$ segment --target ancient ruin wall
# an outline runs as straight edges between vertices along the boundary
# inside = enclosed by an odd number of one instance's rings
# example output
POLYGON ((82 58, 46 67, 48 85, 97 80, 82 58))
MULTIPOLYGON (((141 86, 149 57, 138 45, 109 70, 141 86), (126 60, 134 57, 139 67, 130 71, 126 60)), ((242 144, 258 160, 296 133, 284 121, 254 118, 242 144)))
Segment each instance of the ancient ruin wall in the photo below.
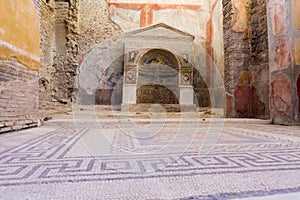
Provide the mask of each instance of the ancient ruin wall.
POLYGON ((25 66, 21 64, 16 61, 8 60, 0 60, 0 90, 1 88, 0 97, 0 133, 13 130, 18 130, 23 128, 27 128, 37 126, 39 121, 38 110, 38 72, 30 70, 25 66))
POLYGON ((225 54, 224 59, 225 77, 224 77, 226 92, 226 106, 227 116, 238 117, 243 117, 268 118, 269 114, 269 95, 268 76, 269 72, 268 61, 267 23, 266 6, 266 0, 223 0, 224 30, 224 44, 225 54))
POLYGON ((41 67, 39 71, 39 109, 41 113, 41 118, 43 118, 44 112, 51 107, 53 103, 52 90, 52 80, 53 64, 54 64, 53 60, 55 56, 55 32, 54 28, 55 22, 55 5, 54 1, 48 1, 48 4, 46 1, 42 1, 40 14, 40 18, 41 48, 41 67))
POLYGON ((68 32, 67 25, 68 16, 70 12, 69 7, 70 9, 70 3, 66 2, 55 2, 55 23, 54 27, 55 33, 55 55, 53 69, 53 83, 54 97, 58 100, 64 102, 69 102, 71 98, 73 87, 74 78, 72 78, 76 75, 76 71, 77 63, 72 63, 73 55, 68 55, 68 51, 70 51, 71 47, 67 42, 67 36, 68 32))
POLYGON ((107 2, 103 0, 84 1, 78 0, 63 1, 43 0, 41 16, 41 21, 42 67, 40 71, 40 103, 41 115, 44 116, 60 111, 66 111, 71 106, 76 74, 82 55, 92 47, 113 36, 120 32, 119 27, 110 21, 107 9, 107 2))
POLYGON ((87 92, 84 96, 81 89, 85 87, 82 84, 79 89, 80 91, 81 99, 85 98, 85 100, 79 103, 92 104, 110 104, 112 92, 115 88, 116 84, 120 79, 123 67, 123 42, 120 38, 121 31, 118 25, 111 21, 108 9, 107 1, 103 0, 95 0, 93 1, 79 1, 78 12, 78 24, 76 45, 78 46, 77 59, 85 63, 81 66, 87 68, 90 66, 95 70, 93 74, 88 77, 82 77, 84 73, 79 68, 78 72, 82 73, 80 76, 81 81, 85 78, 89 81, 94 80, 92 95, 87 92), (98 61, 91 65, 89 63, 98 59, 98 61), (98 75, 95 79, 91 78, 96 74, 98 75), (88 53, 90 49, 92 53, 88 53))
POLYGON ((298 0, 282 0, 274 1, 267 1, 269 45, 270 79, 270 113, 273 123, 280 124, 291 125, 295 124, 299 125, 299 95, 300 88, 299 73, 300 71, 298 66, 300 65, 299 59, 300 55, 300 26, 299 22, 300 18, 300 4, 298 0))
POLYGON ((81 55, 97 44, 101 44, 102 41, 108 40, 114 36, 118 35, 121 31, 118 25, 112 22, 109 15, 107 2, 104 0, 99 0, 87 1, 81 0, 83 1, 79 1, 78 14, 78 26, 77 33, 78 37, 77 41, 78 49, 78 55, 81 55))
POLYGON ((226 93, 226 115, 230 117, 248 117, 251 115, 250 111, 250 107, 249 84, 248 80, 244 81, 240 81, 241 77, 242 78, 248 79, 248 72, 250 64, 250 49, 249 32, 247 18, 243 15, 247 15, 247 2, 243 1, 233 0, 223 0, 223 13, 224 35, 224 81, 226 93), (240 84, 240 86, 236 85, 240 84))
POLYGON ((268 46, 268 42, 267 19, 266 0, 252 0, 250 10, 250 30, 251 54, 251 64, 250 68, 252 89, 251 90, 251 97, 252 117, 259 118, 269 118, 269 63, 268 46))
POLYGON ((38 110, 38 70, 40 66, 40 43, 39 24, 39 1, 35 1, 35 4, 29 0, 24 1, 5 1, 1 3, 0 12, 0 65, 0 132, 4 132, 8 131, 37 126, 39 121, 38 110))

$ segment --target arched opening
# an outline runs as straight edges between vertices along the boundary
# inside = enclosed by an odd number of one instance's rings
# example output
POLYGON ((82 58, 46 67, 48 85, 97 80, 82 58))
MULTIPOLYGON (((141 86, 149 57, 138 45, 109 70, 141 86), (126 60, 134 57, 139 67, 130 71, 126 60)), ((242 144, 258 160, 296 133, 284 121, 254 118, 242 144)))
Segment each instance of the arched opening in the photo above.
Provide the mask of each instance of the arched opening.
POLYGON ((139 59, 138 66, 137 92, 137 103, 168 104, 179 104, 179 96, 178 73, 179 65, 176 57, 170 52, 166 50, 160 49, 153 49, 148 51, 139 59))

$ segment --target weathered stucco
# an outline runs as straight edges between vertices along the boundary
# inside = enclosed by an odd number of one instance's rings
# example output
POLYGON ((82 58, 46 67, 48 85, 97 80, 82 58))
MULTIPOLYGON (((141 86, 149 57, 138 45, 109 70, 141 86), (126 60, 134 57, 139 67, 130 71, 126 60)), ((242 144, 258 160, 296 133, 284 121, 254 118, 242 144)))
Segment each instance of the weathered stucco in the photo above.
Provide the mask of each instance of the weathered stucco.
MULTIPOLYGON (((190 78, 193 82, 195 98, 207 105, 216 100, 225 103, 226 116, 240 117, 271 118, 274 123, 287 124, 298 124, 300 119, 299 112, 300 36, 300 3, 296 0, 194 0, 167 0, 162 2, 158 0, 93 0, 89 1, 77 0, 56 1, 52 0, 23 0, 19 1, 12 0, 2 2, 0 9, 0 41, 1 117, 0 126, 10 130, 24 127, 30 124, 36 125, 38 116, 37 105, 38 103, 41 118, 57 112, 70 110, 74 95, 82 89, 80 83, 89 88, 83 101, 90 103, 108 104, 115 89, 117 102, 121 102, 122 91, 119 83, 123 76, 124 44, 122 33, 162 22, 195 36, 192 52, 193 56, 189 60, 194 66, 190 78), (76 79, 77 73, 85 73, 86 67, 94 72, 87 75, 92 82, 86 81, 87 76, 76 79), (8 98, 23 103, 16 106, 8 102, 8 98), (226 94, 220 92, 224 82, 226 94)), ((187 55, 179 55, 183 58, 187 55)))
POLYGON ((15 0, 5 1, 1 2, 0 13, 1 13, 0 18, 1 25, 0 28, 0 57, 3 59, 15 58, 29 69, 38 70, 40 66, 40 45, 39 20, 37 11, 34 6, 31 0, 23 0, 19 1, 15 0))
POLYGON ((0 11, 1 15, 0 16, 0 133, 8 131, 37 126, 39 122, 38 107, 38 73, 37 71, 40 67, 40 44, 39 21, 39 12, 31 0, 12 0, 1 2, 0 11))
POLYGON ((78 89, 75 82, 78 68, 83 55, 86 52, 92 47, 103 42, 112 37, 120 32, 119 27, 110 20, 106 1, 102 0, 86 1, 77 0, 71 1, 65 1, 43 0, 42 8, 41 27, 42 38, 41 42, 42 46, 42 68, 40 71, 40 108, 42 116, 47 116, 57 112, 64 112, 70 110, 73 95, 78 89))
POLYGON ((299 47, 300 43, 299 36, 300 33, 298 23, 300 9, 298 1, 270 0, 268 3, 268 21, 269 41, 270 75, 270 106, 271 118, 274 123, 290 125, 299 124, 300 120, 299 115, 299 80, 298 76, 300 71, 299 66, 299 47))
POLYGON ((268 76, 269 72, 268 57, 268 52, 266 2, 265 0, 229 0, 227 1, 223 1, 224 27, 224 68, 225 74, 224 79, 226 91, 227 116, 238 117, 249 117, 268 118, 269 114, 269 95, 268 76))

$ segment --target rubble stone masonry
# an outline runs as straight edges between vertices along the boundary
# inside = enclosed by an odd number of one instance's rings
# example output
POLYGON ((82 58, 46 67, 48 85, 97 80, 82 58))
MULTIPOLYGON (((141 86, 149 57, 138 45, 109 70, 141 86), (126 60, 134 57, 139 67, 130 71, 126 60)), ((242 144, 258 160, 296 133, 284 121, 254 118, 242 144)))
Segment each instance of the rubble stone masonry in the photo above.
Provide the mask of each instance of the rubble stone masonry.
POLYGON ((266 4, 266 0, 223 0, 224 42, 224 80, 226 92, 226 116, 231 117, 244 117, 267 118, 269 117, 269 85, 268 44, 267 23, 266 4))

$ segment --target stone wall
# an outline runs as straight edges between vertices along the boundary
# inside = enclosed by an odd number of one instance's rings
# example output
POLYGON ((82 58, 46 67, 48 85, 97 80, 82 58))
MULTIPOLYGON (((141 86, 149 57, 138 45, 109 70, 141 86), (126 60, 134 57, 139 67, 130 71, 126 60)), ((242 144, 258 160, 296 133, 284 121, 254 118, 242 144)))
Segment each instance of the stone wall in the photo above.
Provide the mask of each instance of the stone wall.
POLYGON ((270 112, 272 121, 277 124, 283 124, 288 125, 299 124, 300 121, 299 116, 299 90, 299 76, 300 70, 298 66, 300 65, 299 58, 300 52, 299 48, 300 44, 300 27, 299 23, 300 17, 300 3, 296 0, 270 0, 267 5, 268 17, 269 48, 270 74, 270 112))
POLYGON ((251 45, 251 64, 249 70, 251 73, 251 86, 252 84, 251 93, 252 117, 259 118, 269 118, 269 67, 268 44, 267 17, 266 0, 252 0, 250 10, 250 34, 249 34, 251 45))
POLYGON ((55 31, 54 27, 55 23, 55 5, 54 1, 48 1, 48 3, 43 0, 41 6, 40 30, 41 36, 41 67, 39 71, 39 108, 41 115, 43 119, 45 111, 51 107, 55 101, 52 101, 52 81, 53 83, 52 76, 55 53, 55 31))
MULTIPOLYGON (((56 98, 63 102, 70 102, 74 85, 74 82, 76 73, 76 69, 78 65, 73 59, 77 61, 76 57, 77 54, 70 53, 73 47, 70 41, 68 41, 67 34, 70 34, 70 30, 68 30, 67 21, 69 16, 70 10, 70 4, 67 2, 55 2, 55 23, 54 27, 55 33, 55 53, 53 69, 53 89, 55 93, 55 98, 56 98)), ((75 23, 77 22, 73 18, 69 18, 75 23)))
POLYGON ((77 92, 77 87, 75 82, 79 64, 84 59, 83 54, 96 45, 114 36, 120 32, 119 27, 114 24, 109 18, 106 1, 102 0, 87 1, 83 0, 73 0, 63 1, 43 0, 41 12, 41 22, 42 66, 40 72, 40 104, 41 116, 44 117, 59 112, 64 112, 70 110, 74 88, 77 92))
POLYGON ((91 84, 94 91, 93 92, 85 90, 85 85, 79 85, 79 94, 80 98, 79 103, 88 104, 108 104, 120 102, 122 94, 117 84, 122 76, 123 65, 122 67, 123 59, 123 42, 121 38, 121 31, 118 25, 111 21, 108 10, 107 1, 103 0, 86 1, 82 0, 78 2, 78 29, 76 30, 77 37, 75 45, 78 46, 77 60, 81 59, 83 70, 78 71, 81 80, 86 79, 87 85, 91 84), (92 74, 86 74, 84 70, 90 70, 86 68, 90 68, 96 71, 92 74), (97 59, 97 63, 93 63, 91 63, 97 59), (113 99, 110 98, 115 95, 117 96, 113 99), (103 58, 103 54, 108 55, 103 58))
POLYGON ((230 0, 223 0, 223 11, 224 33, 224 81, 226 93, 226 115, 230 117, 250 117, 250 96, 249 92, 250 88, 249 81, 243 79, 248 79, 248 74, 250 63, 250 43, 249 38, 248 15, 248 7, 249 2, 244 1, 230 0))
POLYGON ((11 1, 5 1, 1 3, 0 12, 1 13, 0 18, 0 132, 4 132, 37 126, 39 122, 38 109, 38 70, 40 66, 40 47, 39 18, 39 13, 38 9, 39 1, 35 1, 36 4, 29 0, 23 0, 21 1, 13 0, 11 1))
POLYGON ((178 98, 179 96, 178 87, 173 87, 171 86, 167 87, 160 85, 142 85, 137 88, 137 103, 144 103, 163 104, 178 104, 179 102, 178 98))
POLYGON ((121 33, 120 27, 110 20, 110 14, 109 16, 107 1, 105 0, 92 0, 94 1, 79 0, 78 11, 78 41, 77 39, 79 55, 84 53, 97 44, 100 44, 106 40, 110 39, 114 36, 118 35, 118 33, 121 33))
POLYGON ((37 126, 39 122, 38 109, 38 72, 36 71, 28 70, 28 68, 14 60, 0 60, 0 133, 15 130, 37 126))
POLYGON ((77 77, 75 87, 79 89, 76 95, 76 103, 81 104, 121 104, 122 98, 123 76, 124 50, 124 39, 121 35, 120 37, 115 37, 91 48, 91 49, 81 56, 81 60, 80 65, 77 71, 77 77))
POLYGON ((223 0, 224 30, 224 49, 225 54, 224 59, 224 68, 225 74, 224 79, 226 91, 226 115, 230 117, 245 117, 268 118, 269 114, 268 85, 268 75, 269 71, 268 64, 267 20, 266 13, 266 0, 223 0))

